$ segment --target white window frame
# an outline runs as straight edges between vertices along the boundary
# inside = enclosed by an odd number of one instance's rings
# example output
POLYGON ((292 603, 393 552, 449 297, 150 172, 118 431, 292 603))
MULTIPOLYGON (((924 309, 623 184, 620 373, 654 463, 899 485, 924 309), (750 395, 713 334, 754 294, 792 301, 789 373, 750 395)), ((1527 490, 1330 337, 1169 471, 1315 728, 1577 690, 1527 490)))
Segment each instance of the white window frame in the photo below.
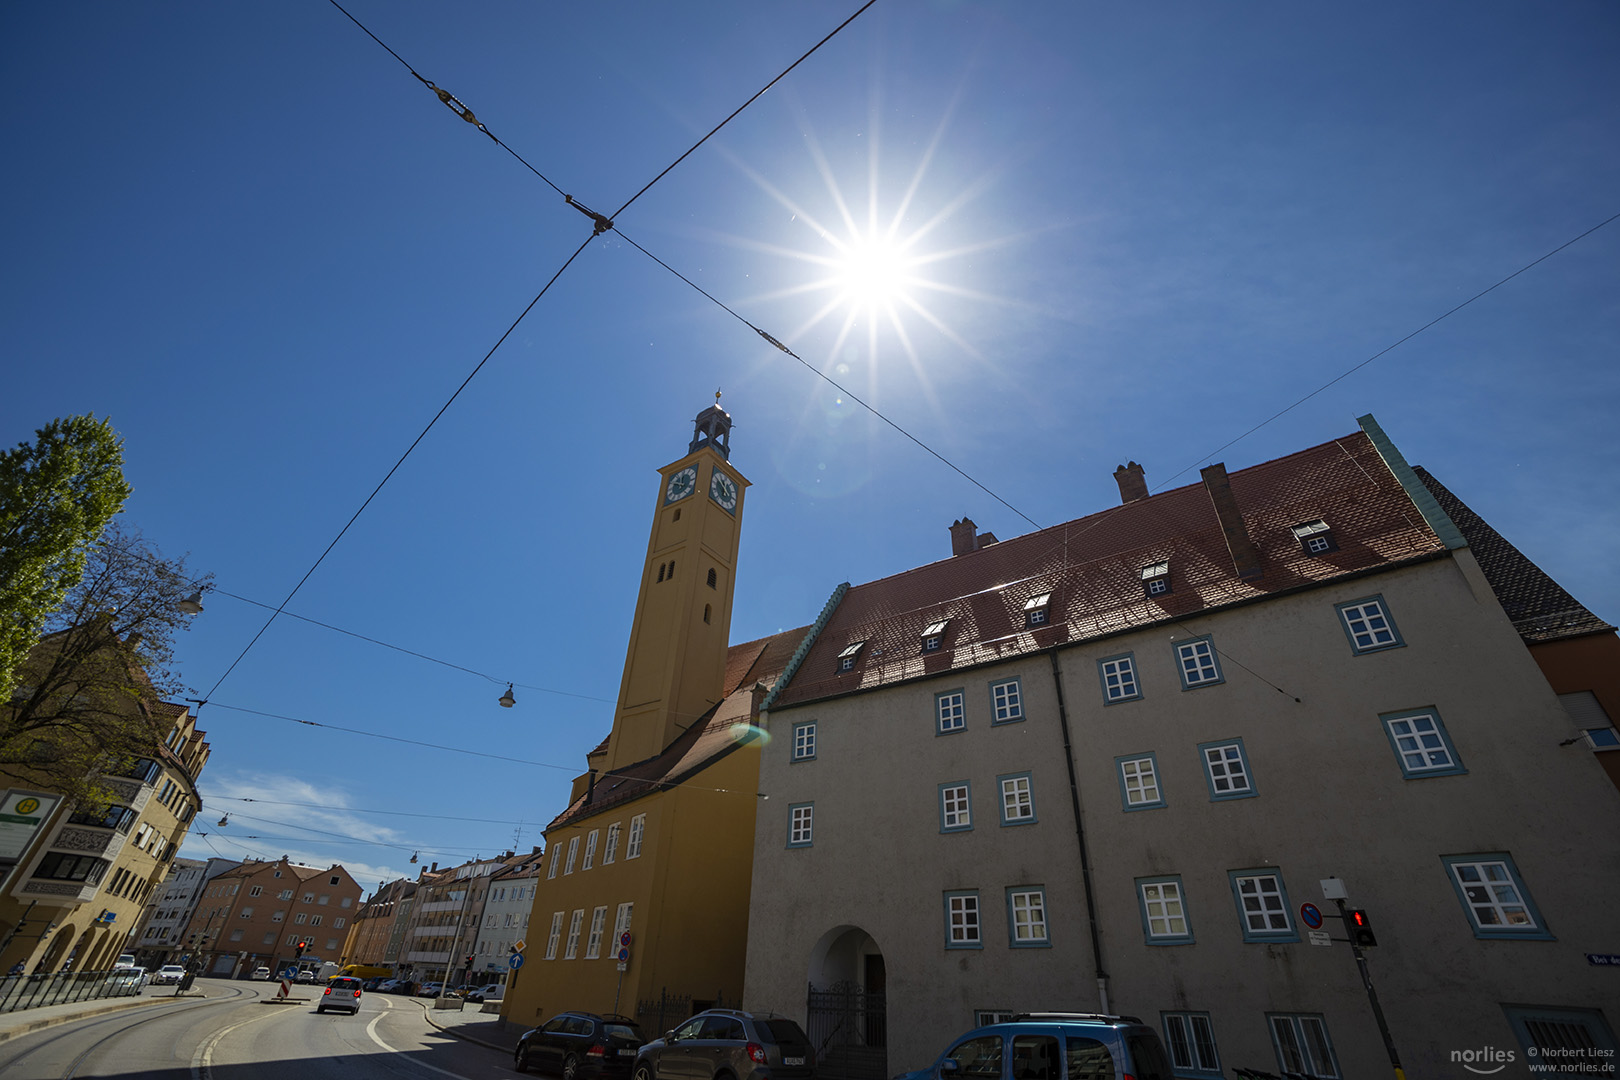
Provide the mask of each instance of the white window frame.
POLYGON ((1324 1017, 1318 1014, 1267 1014, 1268 1025, 1279 1067, 1286 1072, 1302 1073, 1327 1080, 1337 1080, 1341 1075, 1327 1030, 1324 1017))
POLYGON ((1013 948, 1028 947, 1042 947, 1050 945, 1050 929, 1045 901, 1044 886, 1015 886, 1007 889, 1009 944, 1013 948))
POLYGON ((1211 1018, 1207 1012, 1183 1012, 1162 1012, 1166 1050, 1177 1075, 1219 1077, 1223 1075, 1211 1018))
POLYGON ((565 961, 577 958, 578 944, 584 916, 584 909, 575 909, 571 915, 568 936, 564 956, 565 961))
POLYGON ((946 949, 982 948, 982 922, 978 893, 974 891, 947 891, 944 896, 946 920, 946 949))
POLYGON ((936 735, 952 734, 965 730, 965 692, 960 689, 942 692, 935 695, 936 713, 936 735))
POLYGON ((1021 688, 1020 681, 1016 678, 993 683, 990 688, 992 700, 992 724, 1010 723, 1023 720, 1025 716, 1022 706, 1021 688))
POLYGON ((808 847, 813 845, 814 802, 791 805, 787 847, 808 847))
POLYGON ((1033 803, 1032 776, 1027 772, 997 777, 1001 801, 1001 824, 1005 826, 1029 824, 1037 820, 1033 803))
POLYGON ((559 943, 564 912, 558 911, 554 913, 550 929, 545 956, 546 960, 556 960, 557 948, 559 943))
POLYGON ((1218 653, 1211 636, 1205 635, 1188 641, 1177 643, 1175 650, 1178 670, 1184 690, 1222 683, 1224 679, 1220 669, 1218 653))
POLYGON ((1253 776, 1241 738, 1215 743, 1200 744, 1199 751, 1212 801, 1250 797, 1256 794, 1253 776))
POLYGON ((585 959, 598 959, 600 955, 600 949, 607 911, 606 905, 594 907, 585 955, 585 959))
POLYGON ((1354 652, 1359 655, 1399 647, 1404 643, 1382 596, 1371 596, 1336 606, 1340 621, 1354 652))
POLYGON ((568 845, 565 864, 563 872, 564 876, 571 875, 575 871, 576 858, 578 850, 579 836, 576 834, 570 837, 568 845))
POLYGON ((625 859, 629 860, 640 856, 642 849, 646 815, 644 813, 635 816, 631 819, 625 859))
POLYGON ((949 782, 939 785, 940 812, 940 824, 941 832, 970 831, 972 824, 970 781, 949 782))
POLYGON ((1117 761, 1124 809, 1128 811, 1161 807, 1166 805, 1163 791, 1158 774, 1155 754, 1150 754, 1118 758, 1117 761))
POLYGON ((1180 878, 1156 878, 1137 882, 1138 901, 1142 908, 1144 933, 1149 944, 1168 943, 1192 943, 1193 935, 1180 878))
POLYGON ((808 721, 793 725, 792 731, 793 737, 791 755, 791 760, 796 762, 815 759, 816 753, 817 721, 808 721))
POLYGON ((1106 705, 1139 699, 1142 695, 1140 683, 1134 663, 1134 653, 1098 660, 1099 675, 1106 705))
POLYGON ((1232 890, 1238 909, 1245 941, 1260 942, 1299 939, 1293 923, 1287 892, 1280 872, 1271 868, 1230 872, 1232 890))
POLYGON ((602 865, 614 864, 616 858, 621 825, 617 822, 613 822, 607 829, 602 865))
POLYGON ((610 952, 615 952, 624 933, 632 929, 633 910, 634 906, 633 902, 624 902, 619 904, 616 910, 614 929, 610 952))
POLYGON ((582 871, 593 869, 600 829, 592 829, 587 836, 582 866, 582 871))

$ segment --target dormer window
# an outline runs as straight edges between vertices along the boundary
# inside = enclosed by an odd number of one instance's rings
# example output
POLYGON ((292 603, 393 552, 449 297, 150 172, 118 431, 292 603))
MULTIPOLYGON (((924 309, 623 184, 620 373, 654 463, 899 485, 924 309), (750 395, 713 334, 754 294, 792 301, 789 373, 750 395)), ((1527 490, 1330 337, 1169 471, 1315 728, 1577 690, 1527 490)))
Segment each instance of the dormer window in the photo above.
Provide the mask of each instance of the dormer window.
POLYGON ((1035 627, 1047 624, 1049 619, 1049 612, 1050 592, 1030 598, 1024 606, 1026 627, 1035 627))
POLYGON ((1331 528, 1322 518, 1291 527, 1291 531, 1301 545, 1303 551, 1308 555, 1319 556, 1338 549, 1331 528))
POLYGON ((865 644, 864 640, 852 643, 844 648, 838 655, 837 660, 838 672, 853 671, 859 655, 865 644))
POLYGON ((1144 587, 1145 594, 1149 599, 1169 594, 1171 590, 1168 561, 1145 566, 1141 571, 1141 577, 1144 587))
POLYGON ((937 651, 942 648, 944 632, 950 620, 946 619, 929 624, 922 632, 922 652, 928 652, 937 651))

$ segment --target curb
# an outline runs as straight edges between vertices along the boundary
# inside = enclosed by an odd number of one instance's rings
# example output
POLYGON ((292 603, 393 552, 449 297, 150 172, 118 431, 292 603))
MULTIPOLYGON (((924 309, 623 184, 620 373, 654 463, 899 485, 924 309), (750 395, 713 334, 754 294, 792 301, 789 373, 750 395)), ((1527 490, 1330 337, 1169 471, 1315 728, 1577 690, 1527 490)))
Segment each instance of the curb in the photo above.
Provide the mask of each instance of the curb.
POLYGON ((436 1029, 460 1040, 472 1043, 507 1054, 512 1052, 512 1048, 498 1044, 457 1031, 454 1027, 442 1025, 433 1018, 433 1010, 419 999, 412 998, 413 1002, 423 1009, 425 1020, 436 1029))
POLYGON ((152 999, 142 999, 134 1001, 121 1002, 103 1007, 85 1009, 75 1012, 27 1021, 7 1030, 0 1030, 0 1042, 63 1024, 75 1022, 100 1015, 146 1005, 162 1004, 168 998, 152 999))

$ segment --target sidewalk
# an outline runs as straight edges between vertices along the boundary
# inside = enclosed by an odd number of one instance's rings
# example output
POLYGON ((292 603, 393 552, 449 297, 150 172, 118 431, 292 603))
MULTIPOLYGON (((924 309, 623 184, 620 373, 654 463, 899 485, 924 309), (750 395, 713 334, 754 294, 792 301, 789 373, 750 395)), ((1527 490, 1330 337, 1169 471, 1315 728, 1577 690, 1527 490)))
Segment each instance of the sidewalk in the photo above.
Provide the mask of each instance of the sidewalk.
POLYGON ((517 1024, 509 1023, 504 1025, 499 1013, 481 1013, 482 1005, 478 1003, 465 1003, 462 1010, 447 1009, 439 1010, 433 1008, 432 999, 412 998, 408 999, 421 1007, 429 1024, 451 1036, 512 1055, 522 1035, 529 1029, 517 1024))
MULTIPOLYGON (((138 996, 68 1003, 10 1012, 0 1013, 0 1042, 51 1027, 114 1012, 176 1000, 172 987, 148 987, 138 996)), ((207 996, 195 990, 181 995, 180 1000, 200 998, 207 996)))

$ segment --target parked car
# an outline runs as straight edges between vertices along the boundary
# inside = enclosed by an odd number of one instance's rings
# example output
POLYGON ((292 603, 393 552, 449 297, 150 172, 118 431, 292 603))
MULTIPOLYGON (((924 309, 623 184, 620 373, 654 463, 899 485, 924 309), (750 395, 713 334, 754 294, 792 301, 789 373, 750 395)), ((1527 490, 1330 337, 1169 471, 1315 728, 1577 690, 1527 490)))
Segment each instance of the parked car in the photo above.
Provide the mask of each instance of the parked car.
POLYGON ((381 993, 401 993, 405 984, 404 980, 386 978, 379 981, 375 991, 381 993))
POLYGON ((329 1009, 347 1011, 353 1016, 360 1011, 363 992, 362 981, 351 976, 335 976, 330 979, 317 1005, 316 1012, 320 1015, 329 1009))
POLYGON ((294 978, 295 983, 300 984, 313 984, 315 981, 315 972, 308 969, 298 970, 294 978))
POLYGON ((566 1080, 580 1080, 584 1078, 629 1077, 639 1049, 647 1040, 640 1028, 629 1017, 581 1012, 567 1012, 554 1017, 538 1028, 524 1034, 515 1048, 513 1065, 519 1073, 535 1067, 538 1071, 559 1074, 566 1080))
POLYGON ((896 1080, 942 1080, 947 1077, 963 1080, 1063 1080, 1067 1077, 1084 1077, 1088 1080, 1172 1080, 1173 1070, 1157 1032, 1132 1016, 1076 1013, 1032 1013, 1015 1015, 1012 1020, 975 1029, 956 1039, 930 1067, 897 1076, 896 1080))
POLYGON ((491 983, 483 986, 473 988, 466 993, 465 998, 470 1002, 482 1002, 487 999, 500 1000, 504 994, 504 988, 502 984, 496 983, 491 983))
POLYGON ((271 977, 271 970, 266 966, 260 966, 254 969, 251 978, 254 980, 269 980, 271 977))
POLYGON ((634 1080, 660 1080, 660 1076, 685 1080, 710 1080, 723 1074, 738 1080, 811 1080, 815 1073, 815 1054, 807 1036, 795 1021, 772 1014, 726 1009, 712 1009, 694 1016, 660 1038, 641 1047, 635 1061, 634 1080))
POLYGON ((180 965, 163 965, 150 978, 150 985, 171 985, 178 984, 186 973, 185 968, 180 965))
POLYGON ((436 982, 422 983, 416 991, 416 996, 425 998, 438 997, 443 986, 442 982, 436 982))

